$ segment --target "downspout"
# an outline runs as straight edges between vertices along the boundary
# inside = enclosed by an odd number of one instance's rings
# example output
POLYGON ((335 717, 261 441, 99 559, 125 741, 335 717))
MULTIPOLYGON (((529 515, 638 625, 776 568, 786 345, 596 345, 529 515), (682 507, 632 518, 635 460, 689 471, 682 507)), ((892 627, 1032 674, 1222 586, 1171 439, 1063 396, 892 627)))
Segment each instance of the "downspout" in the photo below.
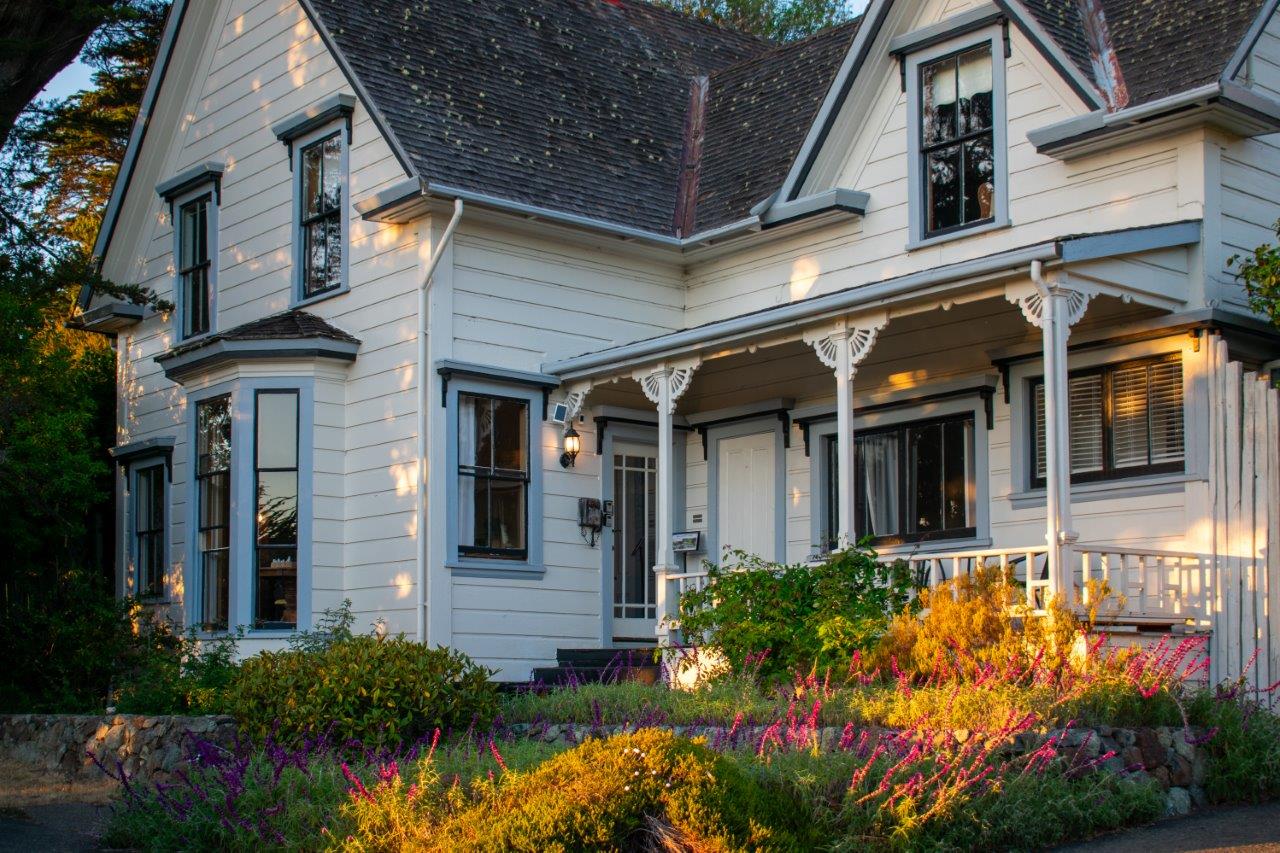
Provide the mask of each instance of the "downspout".
POLYGON ((428 299, 434 273, 454 233, 463 213, 464 201, 455 197, 453 214, 431 256, 418 293, 417 414, 417 451, 418 461, 416 522, 418 535, 417 561, 418 565, 417 592, 417 630, 419 642, 426 643, 426 588, 429 565, 429 552, 427 516, 427 454, 429 445, 427 433, 428 411, 429 367, 431 363, 431 344, 428 332, 428 299))

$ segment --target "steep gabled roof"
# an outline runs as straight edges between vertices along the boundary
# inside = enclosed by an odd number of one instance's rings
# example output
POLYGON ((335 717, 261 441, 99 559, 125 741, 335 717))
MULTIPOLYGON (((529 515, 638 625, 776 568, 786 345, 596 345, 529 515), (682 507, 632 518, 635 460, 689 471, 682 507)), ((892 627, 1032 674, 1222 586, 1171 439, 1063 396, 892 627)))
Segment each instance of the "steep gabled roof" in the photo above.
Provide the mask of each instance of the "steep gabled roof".
POLYGON ((671 233, 691 76, 705 75, 770 49, 769 42, 674 13, 641 0, 310 0, 312 7, 423 177, 437 183, 667 234, 671 233))
POLYGON ((710 75, 706 127, 699 184, 696 230, 701 231, 744 217, 751 207, 780 187, 861 23, 861 18, 775 49, 710 75))
POLYGON ((1131 106, 1155 100, 1212 83, 1217 80, 1261 9, 1265 0, 1100 0, 1105 10, 1107 24, 1124 76, 1131 106))

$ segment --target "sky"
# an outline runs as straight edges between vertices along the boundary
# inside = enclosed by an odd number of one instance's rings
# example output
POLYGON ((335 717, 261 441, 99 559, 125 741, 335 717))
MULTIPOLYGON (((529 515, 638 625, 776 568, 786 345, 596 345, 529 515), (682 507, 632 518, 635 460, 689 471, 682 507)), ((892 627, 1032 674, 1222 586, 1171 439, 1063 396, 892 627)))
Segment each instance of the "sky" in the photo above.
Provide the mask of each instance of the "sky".
POLYGON ((82 90, 90 87, 93 70, 78 59, 65 68, 49 82, 37 97, 41 99, 63 98, 82 90))

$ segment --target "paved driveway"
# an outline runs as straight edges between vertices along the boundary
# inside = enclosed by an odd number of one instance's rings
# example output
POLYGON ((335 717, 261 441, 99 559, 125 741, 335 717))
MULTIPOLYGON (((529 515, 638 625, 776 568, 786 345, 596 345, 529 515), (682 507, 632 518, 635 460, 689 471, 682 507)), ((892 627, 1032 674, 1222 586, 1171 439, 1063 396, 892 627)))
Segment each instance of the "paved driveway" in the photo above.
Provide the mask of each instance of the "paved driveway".
POLYGON ((1260 805, 1214 809, 1181 819, 1164 821, 1149 827, 1107 836, 1088 843, 1059 848, 1059 853, 1133 853, 1151 851, 1162 853, 1226 853, 1230 851, 1247 851, 1253 853, 1264 851, 1280 851, 1280 801, 1260 805))

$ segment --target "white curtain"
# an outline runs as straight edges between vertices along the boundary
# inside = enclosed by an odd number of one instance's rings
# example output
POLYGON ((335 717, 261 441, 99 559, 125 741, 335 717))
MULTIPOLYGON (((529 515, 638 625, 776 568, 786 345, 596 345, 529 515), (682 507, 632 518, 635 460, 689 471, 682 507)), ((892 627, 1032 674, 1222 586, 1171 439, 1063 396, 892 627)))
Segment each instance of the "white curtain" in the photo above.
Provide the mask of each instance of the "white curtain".
POLYGON ((882 536, 898 533, 897 513, 899 504, 899 489, 897 441, 896 435, 865 435, 858 442, 863 461, 865 498, 870 529, 861 531, 862 535, 882 536))
MULTIPOLYGON (((475 443, 477 428, 476 398, 459 394, 458 417, 458 466, 474 466, 476 462, 476 448, 475 443)), ((464 546, 475 546, 475 493, 476 481, 474 477, 458 474, 458 500, 457 510, 459 522, 459 543, 464 546)))

